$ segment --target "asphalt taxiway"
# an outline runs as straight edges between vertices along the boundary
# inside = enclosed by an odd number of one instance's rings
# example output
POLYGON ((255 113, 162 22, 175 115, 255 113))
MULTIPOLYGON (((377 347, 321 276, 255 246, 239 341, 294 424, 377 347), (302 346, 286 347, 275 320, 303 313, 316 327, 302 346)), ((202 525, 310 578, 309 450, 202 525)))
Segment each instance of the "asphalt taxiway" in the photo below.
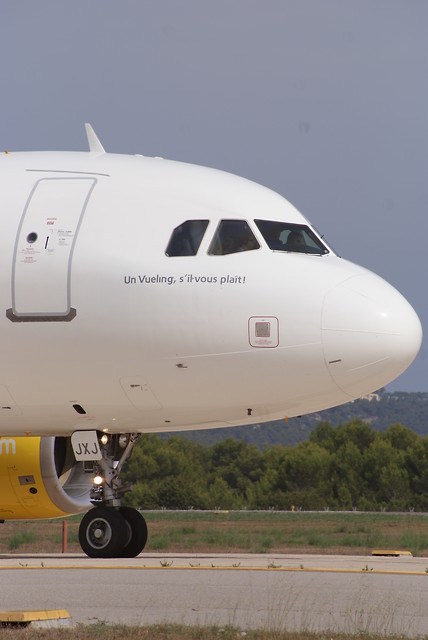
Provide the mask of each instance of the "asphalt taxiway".
POLYGON ((428 558, 312 555, 196 554, 149 554, 132 559, 95 560, 79 554, 59 555, 0 555, 0 610, 68 610, 71 624, 90 624, 98 621, 135 625, 170 622, 194 625, 234 625, 243 629, 258 628, 277 630, 322 630, 395 634, 415 637, 428 634, 428 558))

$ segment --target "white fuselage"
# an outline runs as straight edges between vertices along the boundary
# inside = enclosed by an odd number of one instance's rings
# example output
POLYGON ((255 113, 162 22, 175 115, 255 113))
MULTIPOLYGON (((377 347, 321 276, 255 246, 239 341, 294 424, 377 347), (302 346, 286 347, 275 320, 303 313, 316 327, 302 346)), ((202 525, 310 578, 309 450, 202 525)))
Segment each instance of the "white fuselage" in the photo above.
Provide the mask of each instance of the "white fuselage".
POLYGON ((227 173, 165 160, 98 153, 5 153, 0 159, 0 434, 68 434, 81 428, 117 431, 165 431, 244 424, 303 414, 340 404, 384 386, 407 368, 419 350, 422 330, 415 312, 399 293, 374 274, 340 258, 331 251, 323 255, 272 251, 268 246, 253 220, 260 219, 310 224, 289 202, 266 188, 227 173), (261 248, 223 255, 211 255, 208 250, 220 220, 246 220, 261 248), (165 251, 174 228, 191 219, 210 221, 196 255, 167 256, 165 251))

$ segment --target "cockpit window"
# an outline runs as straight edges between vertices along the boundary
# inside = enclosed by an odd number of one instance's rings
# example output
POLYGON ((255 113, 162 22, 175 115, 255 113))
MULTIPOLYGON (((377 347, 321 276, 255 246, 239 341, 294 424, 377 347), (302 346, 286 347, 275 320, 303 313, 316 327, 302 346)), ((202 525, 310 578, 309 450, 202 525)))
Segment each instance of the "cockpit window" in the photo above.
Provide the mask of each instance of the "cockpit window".
POLYGON ((171 257, 182 256, 192 256, 196 255, 209 222, 208 220, 188 220, 183 223, 174 229, 165 252, 167 256, 171 257))
POLYGON ((270 249, 278 251, 293 252, 322 255, 328 253, 328 250, 308 226, 296 224, 281 222, 262 220, 254 220, 257 226, 264 238, 270 249))
POLYGON ((212 255, 223 255, 257 249, 261 248, 259 244, 247 222, 243 220, 222 220, 219 224, 213 239, 209 248, 208 253, 212 255))

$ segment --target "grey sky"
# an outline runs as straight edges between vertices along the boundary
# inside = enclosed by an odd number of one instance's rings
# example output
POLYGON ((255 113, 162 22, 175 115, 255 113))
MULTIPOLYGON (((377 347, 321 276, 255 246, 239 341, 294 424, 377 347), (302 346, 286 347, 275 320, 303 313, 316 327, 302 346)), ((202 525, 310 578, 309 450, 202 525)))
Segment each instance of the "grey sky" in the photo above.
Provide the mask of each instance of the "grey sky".
POLYGON ((415 364, 388 389, 428 392, 428 297, 426 292, 428 219, 428 2, 424 0, 134 0, 37 0, 1 0, 0 37, 0 149, 21 150, 58 149, 87 150, 83 122, 91 122, 107 151, 161 156, 221 168, 255 180, 281 193, 308 217, 341 255, 378 273, 401 291, 419 313, 427 337, 415 364))

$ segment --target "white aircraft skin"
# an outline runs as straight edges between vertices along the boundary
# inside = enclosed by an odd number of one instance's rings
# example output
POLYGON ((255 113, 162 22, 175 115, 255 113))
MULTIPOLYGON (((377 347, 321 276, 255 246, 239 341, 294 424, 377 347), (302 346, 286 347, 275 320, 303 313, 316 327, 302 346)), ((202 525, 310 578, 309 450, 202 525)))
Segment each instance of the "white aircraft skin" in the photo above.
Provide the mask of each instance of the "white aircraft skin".
POLYGON ((101 149, 87 153, 46 152, 4 153, 0 159, 0 278, 1 338, 0 383, 0 432, 9 435, 67 435, 75 431, 96 429, 112 432, 153 432, 248 424, 314 412, 355 399, 389 383, 407 368, 420 349, 421 325, 413 309, 395 289, 374 274, 337 256, 332 250, 324 256, 270 250, 253 219, 310 224, 285 198, 250 181, 216 170, 154 158, 108 154, 101 149), (220 219, 247 220, 261 248, 224 255, 208 255, 208 249, 220 219), (167 256, 165 250, 174 228, 192 218, 210 220, 196 256, 167 256), (269 344, 258 346, 250 335, 257 318, 274 324, 275 337, 269 344), (49 224, 60 232, 68 261, 57 246, 48 256, 49 224), (77 229, 68 231, 70 215, 66 207, 74 207, 80 216, 77 229), (76 309, 75 317, 63 322, 61 309, 76 309), (79 415, 72 405, 80 405, 86 413, 79 415), (36 242, 27 242, 30 233, 38 234, 36 242), (25 269, 36 272, 27 277, 25 269))
POLYGON ((141 433, 240 425, 305 414, 350 401, 386 385, 408 368, 420 348, 422 333, 418 316, 400 293, 376 275, 337 256, 296 209, 281 196, 257 184, 220 171, 156 158, 107 154, 88 124, 89 153, 49 152, 5 153, 0 156, 0 415, 0 519, 59 517, 88 510, 79 527, 79 542, 89 557, 134 557, 142 551, 147 539, 147 527, 141 512, 121 506, 121 496, 129 489, 121 484, 120 472, 141 433))

